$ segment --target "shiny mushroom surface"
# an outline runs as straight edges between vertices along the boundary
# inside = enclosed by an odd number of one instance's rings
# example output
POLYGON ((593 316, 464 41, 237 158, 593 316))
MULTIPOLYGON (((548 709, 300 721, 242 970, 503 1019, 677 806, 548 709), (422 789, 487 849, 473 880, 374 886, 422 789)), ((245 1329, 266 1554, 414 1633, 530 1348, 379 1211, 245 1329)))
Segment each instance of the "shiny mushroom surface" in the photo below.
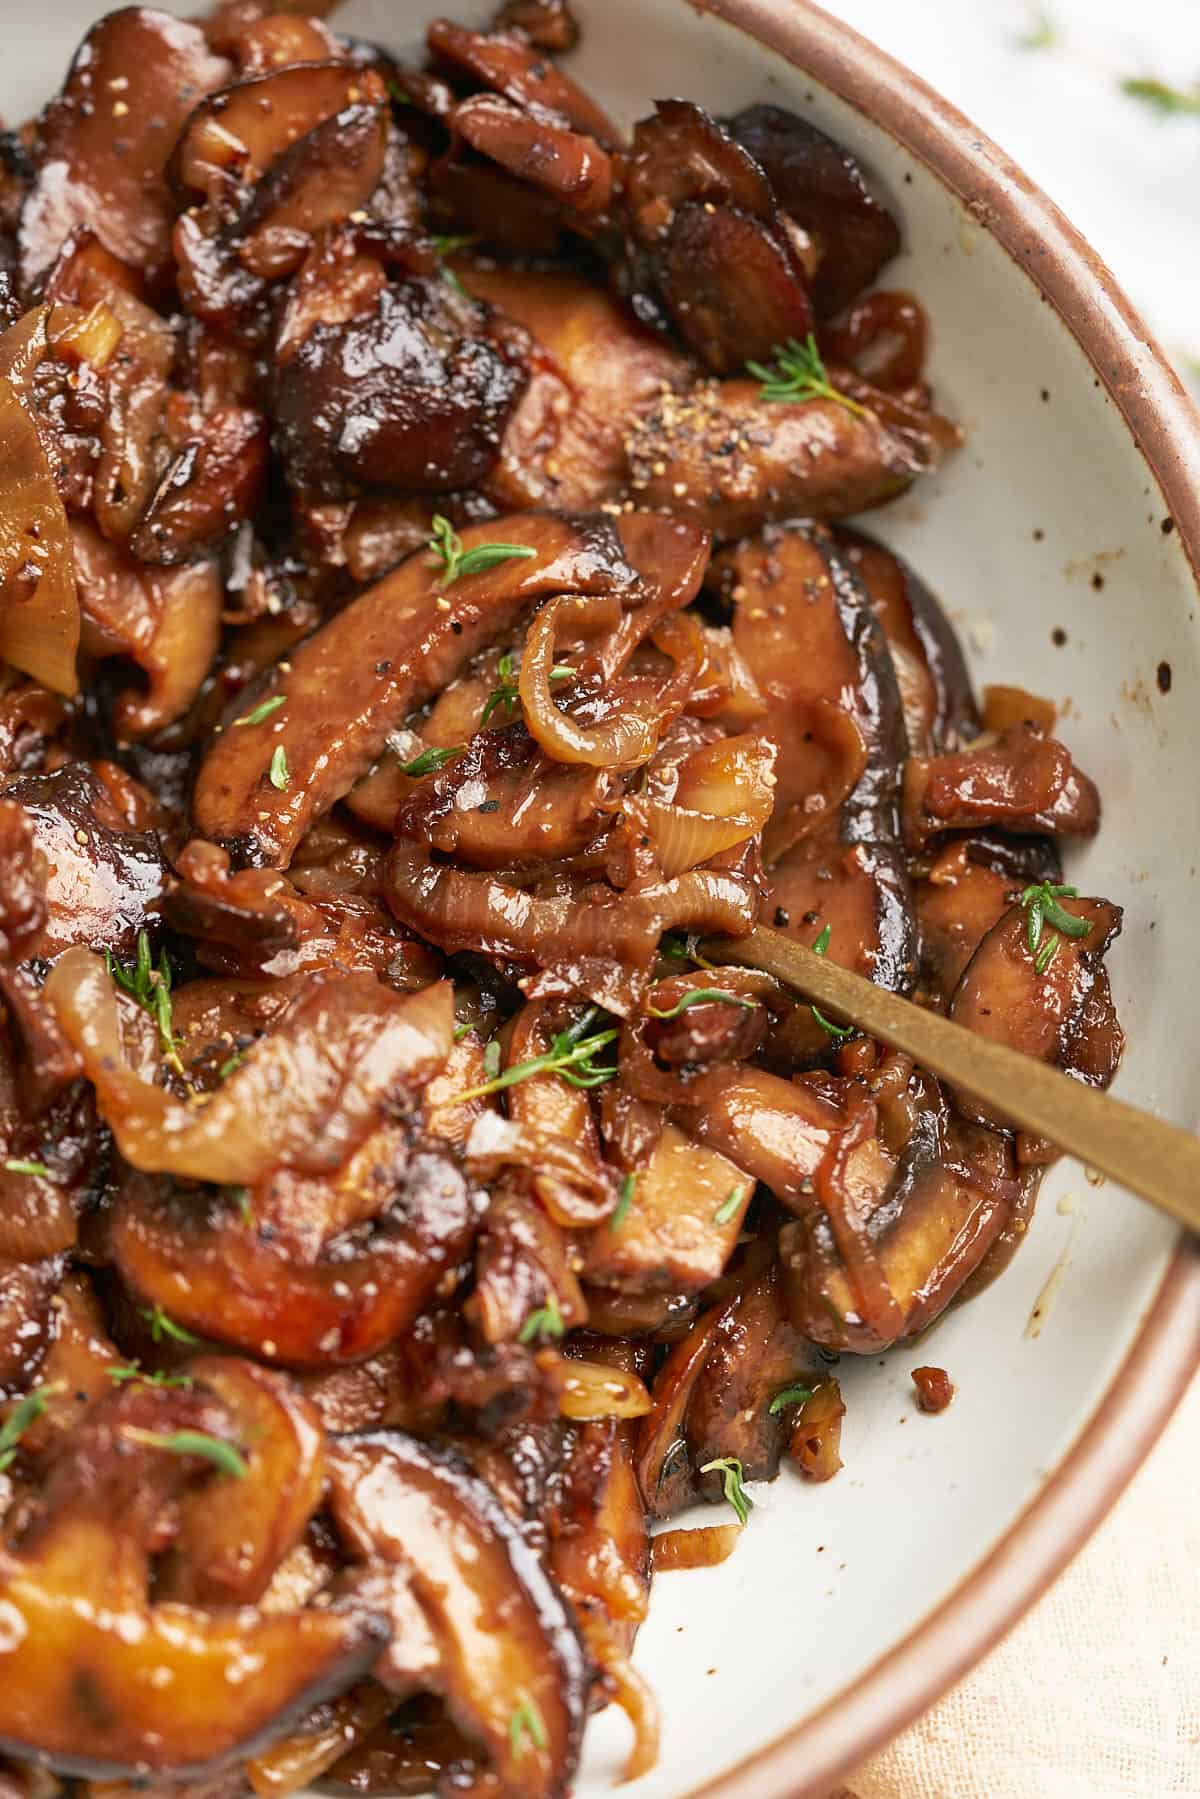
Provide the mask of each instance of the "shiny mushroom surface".
POLYGON ((1106 966, 1121 908, 1064 880, 1062 855, 1101 828, 1101 798, 1037 696, 998 686, 977 701, 950 613, 859 517, 915 485, 963 442, 927 382, 920 300, 883 285, 903 230, 856 159, 800 116, 763 102, 725 119, 671 97, 624 132, 558 60, 580 37, 568 0, 506 0, 483 30, 436 18, 413 60, 343 33, 335 4, 228 0, 190 22, 129 6, 96 21, 42 113, 3 138, 0 229, 0 1752, 22 1792, 281 1799, 321 1780, 340 1792, 568 1799, 592 1712, 620 1710, 630 1780, 654 1767, 662 1721, 635 1652, 655 1573, 721 1562, 754 1524, 745 1481, 833 1479, 841 1465, 838 1357, 886 1354, 994 1275, 1020 1238, 1053 1150, 760 973, 707 960, 702 939, 770 924, 845 966, 1097 1087, 1112 1081, 1124 1046, 1106 966), (699 1504, 709 1523, 657 1528, 699 1504))

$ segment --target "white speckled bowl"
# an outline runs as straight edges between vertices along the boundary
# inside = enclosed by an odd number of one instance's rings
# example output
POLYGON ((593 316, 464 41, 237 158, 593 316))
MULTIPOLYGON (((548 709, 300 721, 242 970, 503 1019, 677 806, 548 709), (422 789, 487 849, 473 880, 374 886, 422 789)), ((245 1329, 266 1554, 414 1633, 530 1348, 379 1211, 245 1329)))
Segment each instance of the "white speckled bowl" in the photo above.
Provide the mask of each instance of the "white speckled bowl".
MULTIPOLYGON (((914 561, 960 623, 978 678, 1022 683, 1060 702, 1066 737, 1103 792, 1107 820, 1097 843, 1071 861, 1072 875, 1126 907, 1125 932, 1109 964, 1130 1043, 1119 1090, 1191 1126, 1200 1029, 1194 954, 1200 833, 1200 659, 1194 570, 1200 566, 1200 421, 1109 276, 1047 200, 962 118, 898 65, 803 0, 576 0, 586 36, 573 67, 612 112, 632 122, 656 95, 685 94, 721 112, 761 99, 795 106, 858 153, 903 221, 906 251, 886 280, 917 291, 934 321, 933 377, 941 405, 968 427, 968 447, 939 475, 869 522, 914 561)), ((727 1799, 814 1799, 967 1668, 1061 1569, 1147 1452, 1200 1355, 1200 1256, 1163 1219, 1069 1164, 1048 1179, 1029 1239, 1009 1271, 981 1299, 939 1324, 933 1346, 841 1367, 848 1408, 843 1475, 809 1490, 787 1474, 766 1489, 735 1557, 718 1570, 662 1579, 637 1657, 664 1701, 662 1763, 635 1790, 646 1799, 719 1792, 727 1799), (914 1361, 932 1359, 951 1370, 960 1397, 941 1419, 916 1415, 908 1375, 914 1361), (1033 1302, 1068 1249, 1070 1256, 1040 1338, 1025 1333, 1033 1302)), ((84 25, 104 8, 77 0, 7 16, 0 109, 19 119, 51 92, 84 25)), ((424 0, 349 0, 338 22, 392 46, 414 48, 433 6, 424 0)), ((592 1799, 609 1788, 624 1746, 624 1722, 611 1712, 592 1725, 579 1796, 592 1799)), ((490 0, 447 0, 447 12, 482 23, 490 0)))

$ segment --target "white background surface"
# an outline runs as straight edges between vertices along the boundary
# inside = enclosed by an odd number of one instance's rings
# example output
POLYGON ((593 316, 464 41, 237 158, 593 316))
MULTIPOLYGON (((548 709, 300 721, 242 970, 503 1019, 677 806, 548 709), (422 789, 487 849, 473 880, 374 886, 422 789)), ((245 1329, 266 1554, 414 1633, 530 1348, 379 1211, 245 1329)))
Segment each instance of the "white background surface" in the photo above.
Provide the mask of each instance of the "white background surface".
POLYGON ((920 74, 1001 145, 1056 202, 1109 264, 1178 364, 1200 363, 1200 115, 1162 116, 1118 91, 1121 78, 1149 75, 1186 89, 1200 79, 1200 0, 1048 0, 1045 8, 1015 0, 820 0, 823 5, 920 74), (1056 42, 1048 49, 1025 49, 1020 42, 1043 11, 1055 29, 1056 42))

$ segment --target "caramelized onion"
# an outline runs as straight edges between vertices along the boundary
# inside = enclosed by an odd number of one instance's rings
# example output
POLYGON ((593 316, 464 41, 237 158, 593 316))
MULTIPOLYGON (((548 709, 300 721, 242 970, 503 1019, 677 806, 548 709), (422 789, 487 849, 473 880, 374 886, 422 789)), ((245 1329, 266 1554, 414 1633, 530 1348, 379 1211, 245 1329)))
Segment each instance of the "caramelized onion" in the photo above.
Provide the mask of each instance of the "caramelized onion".
POLYGON ((472 949, 530 960, 544 966, 577 958, 610 958, 639 967, 649 966, 663 932, 683 928, 738 934, 751 928, 758 907, 746 881, 716 870, 694 871, 634 894, 619 896, 598 892, 539 899, 492 876, 471 874, 433 862, 422 846, 401 839, 388 859, 385 889, 390 906, 400 921, 446 950, 472 949))
POLYGON ((644 705, 618 705, 610 716, 597 725, 583 726, 558 708, 552 689, 551 672, 554 666, 556 634, 561 611, 571 603, 561 598, 550 601, 531 622, 521 660, 520 694, 529 730, 548 755, 561 762, 599 767, 635 768, 649 759, 669 718, 682 709, 703 658, 703 641, 695 619, 675 617, 664 621, 653 631, 652 642, 675 662, 675 672, 644 705))
POLYGON ((0 652, 5 660, 56 692, 73 696, 78 690, 76 661, 80 632, 80 617, 66 513, 54 483, 38 431, 9 380, 0 380, 0 652))
POLYGON ((365 1137, 399 1084, 427 1082, 447 1058, 453 1030, 453 989, 442 983, 410 996, 396 995, 369 976, 316 974, 277 1028, 248 1051, 241 1067, 203 1104, 188 1106, 136 1074, 126 1058, 116 995, 102 960, 78 946, 60 957, 44 989, 65 1033, 80 1054, 125 1159, 141 1170, 215 1182, 250 1183, 283 1165, 315 1172, 337 1168, 365 1137))
POLYGON ((679 767, 676 791, 670 803, 650 798, 644 805, 645 818, 654 835, 657 860, 665 876, 669 878, 706 861, 761 832, 774 806, 776 745, 770 738, 750 735, 729 738, 695 752, 679 767))
POLYGON ((632 1419, 644 1416, 654 1409, 651 1396, 637 1375, 607 1364, 580 1359, 563 1361, 559 1373, 560 1384, 559 1409, 564 1417, 578 1421, 608 1418, 632 1419))
POLYGON ((653 1566, 655 1573, 715 1566, 727 1560, 737 1546, 742 1527, 737 1524, 703 1526, 692 1529, 674 1529, 663 1532, 654 1538, 652 1544, 653 1566))

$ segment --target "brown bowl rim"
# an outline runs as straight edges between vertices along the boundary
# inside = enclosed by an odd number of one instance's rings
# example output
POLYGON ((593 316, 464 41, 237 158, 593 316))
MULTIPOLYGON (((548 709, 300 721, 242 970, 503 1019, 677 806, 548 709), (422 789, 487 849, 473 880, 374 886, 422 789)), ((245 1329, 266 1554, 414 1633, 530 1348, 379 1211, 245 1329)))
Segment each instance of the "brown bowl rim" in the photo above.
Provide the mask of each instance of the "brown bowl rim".
MULTIPOLYGON (((1200 1239, 1182 1235, 1133 1345, 1072 1448, 995 1547, 907 1636, 816 1712, 720 1777, 693 1790, 688 1799, 827 1799, 829 1790, 922 1713, 982 1658, 1041 1596, 1104 1518, 1152 1448, 1200 1364, 1200 1239)), ((1000 242, 1070 329, 1123 417, 1166 506, 1161 528, 1176 531, 1194 574, 1200 579, 1200 416, 1166 358, 1106 266, 1041 190, 983 133, 916 75, 845 24, 807 0, 682 0, 761 42, 878 125, 964 202, 976 222, 1000 242)))

